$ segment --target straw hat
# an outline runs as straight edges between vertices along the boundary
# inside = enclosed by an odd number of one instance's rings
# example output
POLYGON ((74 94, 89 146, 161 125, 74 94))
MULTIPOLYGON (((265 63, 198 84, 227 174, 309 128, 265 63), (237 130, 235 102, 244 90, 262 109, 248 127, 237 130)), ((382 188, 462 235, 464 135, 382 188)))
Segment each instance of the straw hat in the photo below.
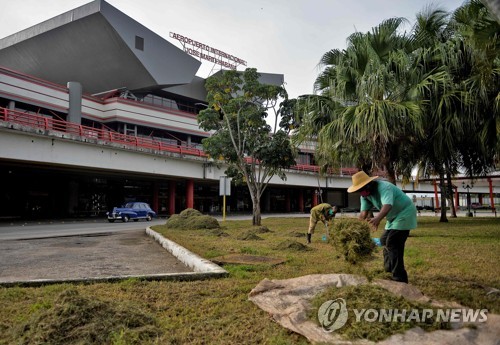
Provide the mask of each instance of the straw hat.
POLYGON ((375 176, 369 177, 364 171, 360 171, 358 172, 352 176, 352 180, 353 184, 351 187, 349 187, 347 191, 350 193, 354 192, 360 189, 372 181, 378 178, 380 176, 375 176))

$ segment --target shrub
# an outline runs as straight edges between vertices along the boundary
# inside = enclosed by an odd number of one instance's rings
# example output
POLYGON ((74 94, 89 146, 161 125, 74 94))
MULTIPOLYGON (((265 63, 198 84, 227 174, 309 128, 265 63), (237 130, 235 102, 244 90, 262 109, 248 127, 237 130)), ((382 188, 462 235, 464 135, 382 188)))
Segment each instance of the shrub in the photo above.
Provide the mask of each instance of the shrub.
POLYGON ((371 255, 375 247, 375 245, 370 235, 371 229, 370 225, 366 221, 352 218, 343 218, 335 220, 335 221, 330 232, 330 240, 336 250, 344 256, 345 260, 353 264, 371 255))

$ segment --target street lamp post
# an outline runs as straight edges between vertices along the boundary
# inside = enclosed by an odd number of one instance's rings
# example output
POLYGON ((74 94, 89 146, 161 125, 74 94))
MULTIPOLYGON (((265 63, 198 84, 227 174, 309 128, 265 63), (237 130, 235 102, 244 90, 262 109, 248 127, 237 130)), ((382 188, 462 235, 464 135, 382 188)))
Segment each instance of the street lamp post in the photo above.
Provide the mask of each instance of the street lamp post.
POLYGON ((471 204, 470 189, 473 188, 474 185, 471 181, 470 185, 465 183, 466 182, 462 182, 462 187, 467 190, 467 215, 468 217, 472 217, 473 215, 471 211, 471 204))

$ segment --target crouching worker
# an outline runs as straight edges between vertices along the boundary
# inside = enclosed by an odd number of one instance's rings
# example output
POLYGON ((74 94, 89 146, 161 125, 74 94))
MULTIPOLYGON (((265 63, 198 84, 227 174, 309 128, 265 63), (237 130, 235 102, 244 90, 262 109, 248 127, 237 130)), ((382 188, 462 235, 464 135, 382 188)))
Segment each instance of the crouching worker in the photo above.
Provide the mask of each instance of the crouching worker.
POLYGON ((328 221, 335 217, 335 216, 338 211, 337 207, 331 205, 327 203, 321 203, 311 209, 310 221, 307 236, 307 242, 311 244, 311 237, 314 232, 317 222, 321 221, 328 227, 328 221))
POLYGON ((417 228, 417 211, 411 199, 402 191, 396 186, 386 181, 376 180, 378 176, 369 177, 365 172, 361 171, 352 176, 353 185, 346 190, 350 193, 355 192, 360 192, 361 200, 360 219, 365 219, 373 226, 373 230, 376 231, 382 219, 386 217, 385 231, 379 239, 383 247, 384 266, 386 271, 392 273, 392 280, 401 282, 408 283, 408 278, 404 263, 404 257, 405 243, 411 230, 417 228), (369 217, 372 207, 378 208, 379 212, 373 219, 369 217))

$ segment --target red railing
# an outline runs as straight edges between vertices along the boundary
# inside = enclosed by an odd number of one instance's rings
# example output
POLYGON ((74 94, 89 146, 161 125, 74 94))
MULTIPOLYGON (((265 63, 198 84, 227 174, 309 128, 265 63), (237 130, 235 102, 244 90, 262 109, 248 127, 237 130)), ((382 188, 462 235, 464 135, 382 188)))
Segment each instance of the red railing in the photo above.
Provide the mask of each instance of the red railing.
MULTIPOLYGON (((128 135, 113 131, 108 128, 101 129, 77 124, 31 113, 27 113, 0 107, 0 120, 33 128, 47 130, 74 135, 84 138, 92 139, 121 144, 129 147, 142 148, 201 157, 208 157, 204 151, 197 148, 186 146, 169 144, 165 143, 160 140, 148 137, 141 137, 128 135)), ((320 167, 315 165, 298 164, 290 168, 294 170, 319 173, 320 167)), ((357 169, 349 168, 341 168, 341 175, 351 175, 357 172, 357 169)), ((335 173, 333 170, 328 172, 335 173)))
POLYGON ((202 157, 208 156, 202 150, 188 146, 167 144, 160 140, 147 137, 141 137, 128 135, 112 131, 108 129, 101 129, 77 124, 31 113, 26 113, 5 108, 0 108, 0 120, 25 126, 35 128, 79 136, 83 138, 103 140, 108 142, 122 144, 131 147, 150 149, 202 157))
MULTIPOLYGON (((341 168, 339 169, 328 169, 328 174, 335 175, 347 175, 351 176, 359 171, 359 169, 355 168, 341 168)), ((295 170, 319 173, 318 172, 320 171, 320 166, 314 165, 300 164, 298 164, 293 167, 294 171, 295 170)))

